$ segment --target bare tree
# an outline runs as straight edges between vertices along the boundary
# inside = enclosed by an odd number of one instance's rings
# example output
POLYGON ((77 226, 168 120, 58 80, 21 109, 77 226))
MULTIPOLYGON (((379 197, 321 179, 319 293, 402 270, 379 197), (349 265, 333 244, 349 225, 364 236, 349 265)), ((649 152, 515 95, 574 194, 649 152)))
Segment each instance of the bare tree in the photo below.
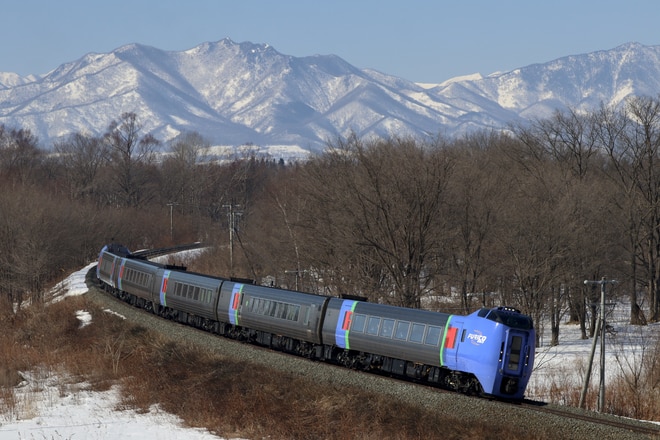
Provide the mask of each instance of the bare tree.
POLYGON ((108 146, 101 138, 81 133, 74 133, 66 139, 55 144, 55 150, 59 155, 58 159, 64 168, 69 186, 70 197, 74 199, 83 198, 95 198, 97 194, 99 182, 98 175, 101 168, 107 164, 108 158, 108 146))
POLYGON ((596 120, 587 114, 580 114, 570 109, 565 111, 557 111, 548 119, 536 120, 527 126, 516 126, 514 130, 525 151, 516 161, 523 166, 524 174, 538 182, 540 194, 528 194, 533 200, 545 191, 550 202, 549 218, 561 225, 561 236, 564 240, 565 264, 557 267, 556 284, 548 287, 548 312, 551 323, 552 343, 559 343, 559 323, 569 307, 573 317, 579 322, 583 337, 586 338, 587 308, 590 290, 583 285, 582 280, 598 275, 599 266, 593 266, 594 255, 607 254, 608 250, 602 245, 604 230, 598 223, 602 217, 602 206, 609 204, 609 197, 600 191, 598 170, 604 161, 598 147, 596 120))
POLYGON ((321 160, 310 165, 308 179, 314 206, 307 214, 314 237, 310 237, 317 249, 324 248, 316 263, 329 263, 337 272, 352 267, 354 271, 353 278, 360 276, 370 280, 370 284, 362 286, 364 294, 376 295, 379 300, 411 307, 420 307, 422 295, 432 288, 435 275, 434 259, 439 259, 442 252, 444 216, 446 189, 453 163, 449 154, 437 146, 421 145, 412 139, 395 139, 365 144, 354 137, 332 150, 321 160))
POLYGON ((38 139, 33 135, 29 129, 10 129, 0 124, 0 176, 2 175, 14 184, 19 184, 24 185, 33 180, 34 174, 41 163, 43 153, 38 147, 38 139))
POLYGON ((637 284, 640 280, 647 288, 650 301, 651 321, 660 320, 660 118, 660 100, 648 97, 634 97, 627 101, 625 108, 621 110, 602 109, 598 116, 601 123, 601 127, 599 139, 609 156, 612 167, 612 173, 625 196, 621 200, 629 221, 628 230, 632 271, 631 322, 635 324, 641 324, 645 322, 638 305, 637 296, 637 284), (638 270, 644 274, 638 276, 638 270))
POLYGON ((147 185, 150 181, 148 173, 148 166, 153 164, 153 158, 154 149, 160 142, 149 134, 141 136, 142 126, 135 113, 122 113, 119 120, 112 121, 104 137, 110 150, 110 155, 113 172, 112 176, 117 188, 117 203, 122 206, 138 207, 149 198, 149 192, 147 185))
POLYGON ((494 229, 499 207, 504 201, 507 190, 502 185, 501 167, 494 166, 493 158, 498 153, 494 147, 498 142, 506 141, 493 133, 478 133, 464 138, 453 147, 457 152, 455 171, 449 185, 451 200, 451 209, 448 213, 451 220, 450 229, 454 231, 450 241, 451 257, 450 282, 460 290, 462 311, 467 313, 473 310, 472 300, 480 299, 482 305, 486 307, 487 297, 498 288, 493 284, 484 278, 490 268, 498 261, 497 256, 488 262, 488 256, 493 255, 494 229))
POLYGON ((169 154, 163 163, 161 169, 164 176, 161 187, 162 203, 168 205, 171 211, 176 212, 180 215, 187 215, 195 224, 194 229, 199 229, 201 222, 202 205, 207 203, 202 199, 209 180, 208 167, 204 165, 204 153, 209 147, 209 141, 197 133, 193 132, 185 132, 169 143, 169 154))

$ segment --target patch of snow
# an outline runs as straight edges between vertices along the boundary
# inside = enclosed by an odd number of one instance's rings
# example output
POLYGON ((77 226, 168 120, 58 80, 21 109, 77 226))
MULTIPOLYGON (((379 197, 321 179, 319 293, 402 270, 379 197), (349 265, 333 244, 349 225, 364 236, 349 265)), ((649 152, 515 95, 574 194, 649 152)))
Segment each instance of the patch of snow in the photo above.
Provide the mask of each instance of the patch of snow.
POLYGON ((0 440, 31 439, 85 439, 124 440, 128 439, 145 440, 175 440, 184 438, 191 440, 221 439, 207 430, 183 427, 180 418, 161 410, 157 405, 152 406, 147 413, 139 413, 131 409, 118 410, 121 406, 119 389, 114 387, 104 392, 91 391, 86 383, 62 385, 63 381, 55 376, 40 377, 40 374, 22 373, 24 380, 22 384, 12 390, 14 395, 11 404, 3 403, 0 407, 0 440))

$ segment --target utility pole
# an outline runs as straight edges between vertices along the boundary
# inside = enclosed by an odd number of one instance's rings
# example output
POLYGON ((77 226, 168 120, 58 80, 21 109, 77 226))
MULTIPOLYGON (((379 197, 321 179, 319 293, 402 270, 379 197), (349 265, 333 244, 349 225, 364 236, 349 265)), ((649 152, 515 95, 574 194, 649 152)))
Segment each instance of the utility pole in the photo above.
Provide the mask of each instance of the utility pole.
POLYGON ((234 234, 236 229, 236 225, 237 217, 240 217, 242 213, 235 210, 235 208, 239 208, 241 206, 239 205, 228 204, 223 206, 223 208, 228 210, 229 228, 229 242, 230 264, 230 275, 233 275, 233 248, 234 234))
POLYGON ((171 240, 173 243, 173 207, 174 205, 178 205, 178 203, 172 202, 171 202, 166 205, 170 207, 170 232, 171 240))
POLYGON ((598 406, 597 410, 602 413, 605 408, 605 334, 606 330, 605 315, 605 298, 606 284, 616 284, 617 280, 606 280, 604 276, 601 280, 595 281, 585 280, 584 285, 601 285, 601 291, 599 318, 592 346, 592 350, 588 368, 587 377, 581 395, 579 407, 582 407, 588 386, 591 369, 598 333, 600 333, 600 376, 599 393, 598 406))

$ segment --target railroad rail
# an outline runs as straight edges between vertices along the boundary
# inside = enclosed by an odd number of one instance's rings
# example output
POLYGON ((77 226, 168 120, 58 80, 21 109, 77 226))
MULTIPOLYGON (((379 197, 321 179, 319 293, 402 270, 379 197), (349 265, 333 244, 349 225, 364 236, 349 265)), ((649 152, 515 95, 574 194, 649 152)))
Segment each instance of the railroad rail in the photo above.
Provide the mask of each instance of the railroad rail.
POLYGON ((548 405, 542 402, 536 402, 527 400, 517 405, 529 410, 557 416, 564 418, 602 425, 614 428, 626 430, 637 434, 646 435, 653 439, 660 439, 660 425, 656 425, 646 422, 617 416, 610 414, 597 413, 570 407, 560 407, 548 405))
POLYGON ((200 242, 193 243, 164 248, 156 249, 150 249, 133 252, 131 255, 135 257, 148 259, 160 256, 162 256, 178 252, 202 248, 204 244, 200 242))

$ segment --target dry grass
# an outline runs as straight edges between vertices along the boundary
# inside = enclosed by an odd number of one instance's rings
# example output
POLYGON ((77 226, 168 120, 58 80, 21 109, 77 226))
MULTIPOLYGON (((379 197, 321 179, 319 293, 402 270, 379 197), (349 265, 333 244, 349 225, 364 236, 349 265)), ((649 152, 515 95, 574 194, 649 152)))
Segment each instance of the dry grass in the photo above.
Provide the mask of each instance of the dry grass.
POLYGON ((71 298, 44 308, 34 307, 0 323, 6 331, 0 345, 0 402, 6 411, 17 407, 11 387, 16 383, 18 371, 32 371, 38 368, 54 372, 65 372, 68 381, 84 381, 96 390, 102 391, 117 383, 122 385, 122 399, 118 409, 133 409, 146 412, 154 404, 179 416, 190 426, 206 428, 224 437, 287 439, 475 439, 524 439, 528 435, 518 427, 497 428, 485 418, 482 425, 462 425, 459 415, 448 420, 438 414, 382 396, 343 386, 323 385, 297 376, 268 371, 263 368, 233 361, 170 341, 139 326, 103 312, 83 297, 71 298), (81 309, 89 311, 93 318, 91 324, 82 328, 74 312, 81 309))
MULTIPOLYGON (((626 370, 614 362, 608 365, 610 369, 619 371, 617 377, 606 384, 605 408, 603 412, 620 416, 649 421, 660 421, 660 373, 657 367, 660 363, 660 346, 649 346, 646 358, 639 362, 637 367, 626 370)), ((554 371, 546 373, 548 377, 541 385, 530 384, 529 391, 540 399, 552 403, 574 407, 579 407, 582 390, 582 378, 585 377, 586 366, 580 361, 575 364, 567 364, 554 371)), ((592 373, 592 378, 585 397, 584 408, 594 411, 598 410, 599 390, 598 378, 592 373)))

